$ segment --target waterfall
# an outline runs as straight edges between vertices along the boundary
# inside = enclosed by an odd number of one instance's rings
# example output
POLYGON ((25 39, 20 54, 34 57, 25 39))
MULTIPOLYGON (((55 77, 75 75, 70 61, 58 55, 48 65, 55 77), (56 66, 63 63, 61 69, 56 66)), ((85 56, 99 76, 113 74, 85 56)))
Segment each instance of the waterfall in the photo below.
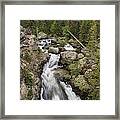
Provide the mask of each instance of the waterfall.
POLYGON ((44 100, 79 100, 80 98, 76 96, 74 92, 72 91, 72 87, 69 85, 64 84, 66 83, 59 81, 61 80, 57 80, 54 76, 54 73, 55 69, 59 67, 58 64, 60 58, 60 54, 50 54, 50 58, 48 62, 44 65, 43 70, 43 72, 41 76, 42 80, 42 86, 41 99, 44 100))

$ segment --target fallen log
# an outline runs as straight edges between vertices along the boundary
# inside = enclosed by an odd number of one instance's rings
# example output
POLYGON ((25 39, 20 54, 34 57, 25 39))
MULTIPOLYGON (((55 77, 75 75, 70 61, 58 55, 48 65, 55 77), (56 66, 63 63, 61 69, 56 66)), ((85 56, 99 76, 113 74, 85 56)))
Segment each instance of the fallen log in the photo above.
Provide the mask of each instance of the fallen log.
POLYGON ((86 48, 75 36, 68 30, 67 30, 72 37, 84 48, 86 49, 86 48))

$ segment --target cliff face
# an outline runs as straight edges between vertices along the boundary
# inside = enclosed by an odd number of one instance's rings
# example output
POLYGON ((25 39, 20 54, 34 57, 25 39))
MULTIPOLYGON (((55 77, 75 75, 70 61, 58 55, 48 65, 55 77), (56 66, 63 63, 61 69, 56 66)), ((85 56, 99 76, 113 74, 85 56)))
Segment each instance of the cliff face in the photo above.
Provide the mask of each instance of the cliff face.
POLYGON ((20 99, 22 100, 39 99, 40 99, 41 84, 41 80, 40 75, 42 71, 44 63, 46 62, 48 55, 49 54, 44 53, 37 47, 36 42, 36 36, 32 35, 31 31, 28 29, 26 29, 21 26, 20 35, 20 96, 21 94, 20 99))

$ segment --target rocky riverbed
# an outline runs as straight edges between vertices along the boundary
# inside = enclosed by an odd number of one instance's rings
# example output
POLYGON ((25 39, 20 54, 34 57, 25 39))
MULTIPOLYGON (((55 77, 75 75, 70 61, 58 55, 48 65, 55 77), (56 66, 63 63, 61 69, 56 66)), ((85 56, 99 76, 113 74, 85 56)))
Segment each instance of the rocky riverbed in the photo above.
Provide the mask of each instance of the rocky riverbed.
POLYGON ((94 56, 88 48, 83 48, 74 38, 72 39, 67 39, 64 37, 58 37, 60 36, 55 37, 51 37, 48 35, 42 32, 39 33, 38 36, 33 35, 30 29, 26 29, 21 26, 20 31, 20 99, 23 100, 38 100, 42 99, 41 96, 42 80, 41 75, 43 71, 43 66, 48 62, 50 58, 50 54, 59 54, 60 58, 58 64, 59 68, 58 66, 54 71, 54 75, 57 80, 62 82, 66 85, 70 85, 72 87, 72 91, 78 96, 79 96, 81 100, 93 100, 100 99, 99 95, 100 87, 100 76, 99 78, 100 69, 98 63, 96 61, 94 56))

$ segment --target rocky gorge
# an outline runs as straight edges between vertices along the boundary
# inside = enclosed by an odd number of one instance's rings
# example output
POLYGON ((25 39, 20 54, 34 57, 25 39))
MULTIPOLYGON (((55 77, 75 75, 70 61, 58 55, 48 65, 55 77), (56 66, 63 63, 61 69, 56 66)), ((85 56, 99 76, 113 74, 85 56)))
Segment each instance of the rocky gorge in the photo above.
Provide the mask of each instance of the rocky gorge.
MULTIPOLYGON (((43 83, 45 84, 45 82, 43 82, 43 71, 44 73, 45 64, 49 63, 52 55, 56 55, 59 56, 59 61, 55 62, 53 66, 49 67, 50 68, 54 67, 53 72, 54 70, 53 75, 56 81, 60 82, 61 86, 63 85, 64 91, 70 88, 68 91, 72 90, 71 91, 71 92, 75 98, 79 98, 78 97, 82 100, 99 100, 100 98, 100 75, 99 59, 96 60, 90 49, 87 48, 82 46, 73 38, 67 39, 66 37, 52 36, 52 37, 48 34, 43 33, 45 32, 39 32, 38 35, 33 35, 32 31, 28 28, 24 28, 22 25, 20 28, 20 99, 23 100, 34 100, 49 99, 53 99, 50 97, 45 97, 44 92, 45 87, 44 87, 43 83), (57 65, 57 67, 54 66, 57 65)), ((57 58, 53 58, 52 63, 55 59, 57 58)), ((64 97, 63 100, 68 98, 64 97)), ((60 88, 56 90, 62 90, 60 88)), ((98 49, 99 51, 99 45, 98 47, 97 45, 98 49)), ((54 80, 54 84, 56 84, 55 82, 54 80)), ((66 94, 68 93, 63 93, 66 94)))

